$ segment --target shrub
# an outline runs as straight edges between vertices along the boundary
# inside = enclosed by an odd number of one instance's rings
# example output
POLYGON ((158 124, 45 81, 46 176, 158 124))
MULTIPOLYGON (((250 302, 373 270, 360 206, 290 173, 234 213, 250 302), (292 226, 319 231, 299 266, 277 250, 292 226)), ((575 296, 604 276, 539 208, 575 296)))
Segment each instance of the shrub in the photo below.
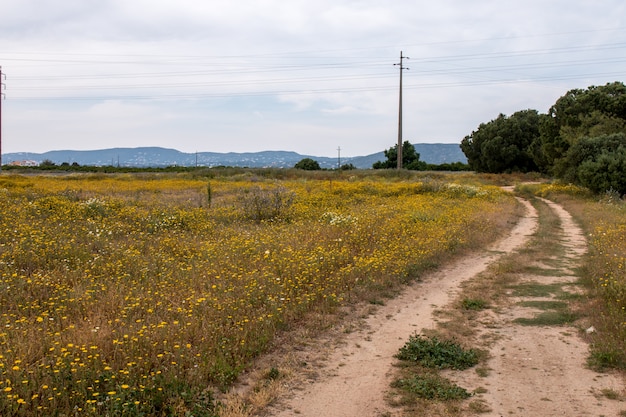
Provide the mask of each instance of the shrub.
POLYGON ((441 369, 448 368, 460 370, 470 368, 478 363, 478 354, 474 349, 464 350, 457 342, 446 340, 440 340, 436 337, 426 338, 419 335, 415 335, 410 337, 409 341, 402 347, 396 357, 397 359, 415 362, 425 367, 441 369))
POLYGON ((283 187, 278 187, 267 189, 259 187, 254 187, 247 190, 240 196, 239 200, 245 217, 258 223, 267 220, 274 220, 286 217, 294 202, 295 194, 283 187))
POLYGON ((305 158, 295 164, 294 168, 298 169, 307 170, 320 170, 321 168, 318 162, 310 158, 305 158))
POLYGON ((569 182, 573 182, 584 186, 597 193, 601 193, 611 189, 615 190, 622 194, 626 194, 626 180, 623 174, 626 169, 626 134, 616 134, 582 138, 569 149, 565 157, 559 163, 556 168, 557 176, 569 182))
POLYGON ((582 163, 578 170, 578 177, 581 184, 582 185, 597 193, 600 193, 612 190, 622 195, 626 194, 626 177, 624 174, 626 171, 626 147, 621 147, 612 154, 605 150, 593 160, 588 160, 582 163))

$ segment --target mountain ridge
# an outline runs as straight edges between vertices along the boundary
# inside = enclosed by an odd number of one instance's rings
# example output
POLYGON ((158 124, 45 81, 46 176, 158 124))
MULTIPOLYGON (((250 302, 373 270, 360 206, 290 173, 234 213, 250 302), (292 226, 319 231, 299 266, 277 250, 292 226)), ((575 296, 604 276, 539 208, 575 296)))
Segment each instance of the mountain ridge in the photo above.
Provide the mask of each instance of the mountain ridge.
MULTIPOLYGON (((343 164, 352 164, 357 168, 364 169, 371 168, 374 162, 385 160, 384 151, 364 156, 335 158, 305 155, 292 151, 227 152, 229 153, 205 152, 184 153, 175 149, 159 147, 147 147, 125 148, 119 147, 95 150, 55 150, 42 153, 20 152, 3 154, 4 163, 19 165, 38 164, 47 160, 59 165, 64 163, 84 165, 103 166, 138 167, 193 166, 211 167, 220 166, 230 166, 256 168, 264 167, 269 168, 290 168, 304 158, 310 158, 316 160, 322 168, 336 168, 339 162, 343 164)), ((460 162, 466 163, 467 161, 458 144, 443 144, 439 143, 429 144, 413 144, 420 155, 420 160, 433 164, 460 162)))

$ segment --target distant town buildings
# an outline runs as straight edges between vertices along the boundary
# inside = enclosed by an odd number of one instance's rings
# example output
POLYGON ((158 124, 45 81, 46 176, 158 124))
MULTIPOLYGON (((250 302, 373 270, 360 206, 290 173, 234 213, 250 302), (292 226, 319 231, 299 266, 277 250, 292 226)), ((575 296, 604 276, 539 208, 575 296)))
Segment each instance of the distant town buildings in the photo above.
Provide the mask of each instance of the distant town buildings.
POLYGON ((19 166, 30 167, 37 166, 40 164, 39 163, 33 160, 16 160, 18 161, 13 161, 8 164, 8 165, 15 166, 19 166))

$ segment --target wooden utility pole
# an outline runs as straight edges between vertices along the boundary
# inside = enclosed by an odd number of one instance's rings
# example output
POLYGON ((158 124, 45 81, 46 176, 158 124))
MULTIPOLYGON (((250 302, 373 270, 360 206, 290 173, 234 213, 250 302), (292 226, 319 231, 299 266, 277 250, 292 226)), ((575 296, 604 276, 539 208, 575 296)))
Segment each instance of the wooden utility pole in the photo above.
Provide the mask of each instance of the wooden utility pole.
POLYGON ((6 85, 1 81, 6 78, 5 74, 3 74, 1 65, 0 67, 0 173, 2 170, 2 102, 5 97, 4 93, 1 92, 1 90, 5 89, 6 85))
POLYGON ((402 169, 402 161, 403 157, 402 152, 403 145, 402 134, 402 90, 403 90, 402 81, 403 70, 408 70, 409 68, 403 66, 403 59, 409 59, 409 57, 403 56, 403 52, 401 50, 400 57, 400 62, 393 65, 398 65, 400 70, 399 98, 399 106, 398 129, 398 134, 397 157, 397 168, 398 170, 402 169))

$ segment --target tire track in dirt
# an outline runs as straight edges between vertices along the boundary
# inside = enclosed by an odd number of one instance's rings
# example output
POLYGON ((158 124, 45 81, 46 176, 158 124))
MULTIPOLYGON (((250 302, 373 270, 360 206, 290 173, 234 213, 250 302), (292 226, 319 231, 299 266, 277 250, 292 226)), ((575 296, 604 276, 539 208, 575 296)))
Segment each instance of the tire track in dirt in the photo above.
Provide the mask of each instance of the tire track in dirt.
MULTIPOLYGON (((544 311, 519 304, 528 301, 553 301, 556 297, 539 297, 521 296, 511 293, 512 305, 498 310, 498 314, 487 310, 479 320, 489 325, 481 331, 496 336, 497 340, 490 350, 492 356, 487 365, 491 370, 487 377, 478 377, 475 373, 469 372, 447 375, 470 391, 480 387, 487 391, 477 396, 492 410, 481 415, 486 417, 497 416, 618 416, 626 407, 623 402, 608 399, 604 393, 608 392, 624 394, 624 379, 615 373, 599 373, 587 368, 588 345, 580 338, 580 330, 572 326, 523 326, 513 320, 520 318, 531 318, 544 311)), ((587 249, 585 236, 563 207, 548 200, 541 199, 560 219, 560 237, 554 244, 562 246, 564 255, 551 265, 545 265, 538 260, 531 265, 538 272, 520 277, 520 283, 561 286, 564 291, 577 291, 571 286, 578 278, 574 272, 587 249)))
POLYGON ((524 245, 537 228, 537 212, 528 201, 519 199, 526 212, 509 234, 486 250, 469 255, 425 276, 423 280, 410 286, 399 296, 388 302, 367 318, 364 329, 348 334, 342 344, 332 351, 319 372, 320 376, 314 381, 306 382, 290 395, 288 399, 279 402, 269 411, 269 415, 279 417, 290 416, 313 417, 328 416, 339 417, 400 416, 401 410, 391 408, 386 404, 385 396, 391 382, 394 356, 412 333, 437 326, 432 312, 447 305, 453 298, 461 283, 484 271, 488 266, 504 255, 524 245))

